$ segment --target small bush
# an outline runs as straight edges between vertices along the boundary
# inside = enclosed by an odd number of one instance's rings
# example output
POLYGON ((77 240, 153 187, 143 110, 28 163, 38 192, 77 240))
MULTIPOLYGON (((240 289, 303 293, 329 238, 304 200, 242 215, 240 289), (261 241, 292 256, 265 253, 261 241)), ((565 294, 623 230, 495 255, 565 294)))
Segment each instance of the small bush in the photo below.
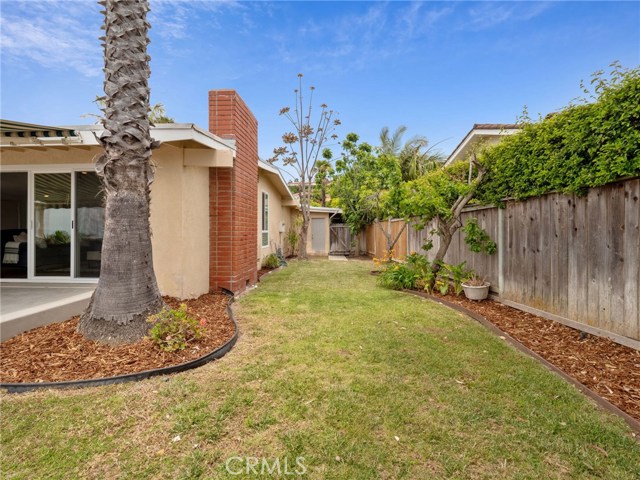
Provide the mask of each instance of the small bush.
POLYGON ((396 263, 389 266, 386 270, 382 272, 378 278, 378 283, 384 287, 398 290, 405 289, 412 289, 416 288, 417 281, 419 277, 410 265, 400 263, 396 263))
POLYGON ((266 269, 274 269, 280 266, 280 262, 277 256, 273 253, 272 253, 268 255, 268 256, 264 258, 262 263, 262 267, 266 269))
POLYGON ((188 315, 186 305, 182 303, 178 309, 164 309, 157 314, 148 317, 147 322, 154 324, 149 333, 152 340, 163 350, 168 352, 172 352, 185 349, 189 343, 199 339, 203 336, 202 328, 205 324, 204 320, 200 321, 188 315))
POLYGON ((438 278, 437 287, 442 294, 448 294, 449 286, 453 286, 454 292, 456 296, 459 296, 463 291, 462 283, 466 281, 473 273, 473 271, 466 268, 466 262, 455 265, 442 263, 442 267, 438 273, 438 278))
MULTIPOLYGON (((399 289, 419 289, 431 292, 434 286, 435 278, 431 262, 423 255, 412 253, 406 257, 406 263, 397 263, 393 262, 387 263, 386 269, 382 271, 378 281, 380 285, 386 288, 399 289)), ((376 265, 383 265, 383 262, 377 262, 376 265)))

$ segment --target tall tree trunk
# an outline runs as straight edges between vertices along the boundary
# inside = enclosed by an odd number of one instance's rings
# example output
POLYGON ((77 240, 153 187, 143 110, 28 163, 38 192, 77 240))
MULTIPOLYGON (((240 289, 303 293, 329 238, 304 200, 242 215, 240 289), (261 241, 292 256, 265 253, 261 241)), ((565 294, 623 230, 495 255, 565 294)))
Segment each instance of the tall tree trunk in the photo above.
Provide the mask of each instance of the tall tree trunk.
POLYGON ((438 272, 444 259, 454 235, 461 226, 461 223, 458 215, 458 218, 453 218, 447 222, 445 222, 438 217, 437 220, 438 226, 439 246, 433 261, 432 270, 434 274, 438 272))
POLYGON ((108 343, 123 343, 136 341, 148 332, 147 316, 159 312, 163 305, 153 269, 149 217, 150 185, 153 179, 153 171, 150 162, 151 150, 157 145, 151 139, 149 129, 149 57, 147 53, 149 23, 145 19, 149 9, 147 0, 133 1, 106 0, 99 3, 105 7, 105 41, 104 46, 105 68, 105 106, 104 133, 99 139, 106 152, 96 161, 96 169, 103 183, 106 201, 104 234, 100 278, 89 306, 82 315, 78 328, 87 338, 108 343))
POLYGON ((302 260, 308 260, 307 243, 309 224, 310 223, 309 219, 310 215, 309 215, 307 206, 301 205, 302 214, 303 218, 303 222, 301 226, 299 251, 298 258, 302 260))

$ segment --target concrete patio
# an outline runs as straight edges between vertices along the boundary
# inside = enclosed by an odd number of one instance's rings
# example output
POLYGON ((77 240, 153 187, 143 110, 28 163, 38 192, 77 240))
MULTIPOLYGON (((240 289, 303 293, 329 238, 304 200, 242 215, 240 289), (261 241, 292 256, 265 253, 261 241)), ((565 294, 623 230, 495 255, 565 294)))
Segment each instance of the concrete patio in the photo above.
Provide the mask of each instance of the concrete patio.
POLYGON ((96 287, 96 283, 90 284, 32 283, 6 283, 0 284, 0 342, 26 331, 41 326, 65 320, 80 313, 88 305, 91 295, 96 287))

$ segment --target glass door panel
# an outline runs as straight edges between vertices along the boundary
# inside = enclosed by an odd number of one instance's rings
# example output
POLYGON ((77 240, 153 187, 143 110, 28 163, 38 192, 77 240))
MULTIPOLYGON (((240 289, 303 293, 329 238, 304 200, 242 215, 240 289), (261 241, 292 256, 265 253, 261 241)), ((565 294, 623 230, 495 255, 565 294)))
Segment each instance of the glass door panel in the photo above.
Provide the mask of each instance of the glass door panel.
POLYGON ((76 221, 75 226, 76 238, 75 247, 76 251, 75 262, 75 276, 83 278, 98 278, 100 273, 101 254, 104 226, 104 206, 102 186, 96 173, 88 171, 75 172, 76 203, 75 214, 76 221))
POLYGON ((71 219, 71 173, 35 173, 34 178, 34 204, 35 272, 36 277, 46 276, 67 277, 71 275, 71 236, 72 230, 71 219))
POLYGON ((1 250, 0 254, 1 268, 0 279, 17 278, 26 279, 28 274, 28 176, 28 172, 1 172, 0 177, 0 217, 1 231, 0 246, 1 250))

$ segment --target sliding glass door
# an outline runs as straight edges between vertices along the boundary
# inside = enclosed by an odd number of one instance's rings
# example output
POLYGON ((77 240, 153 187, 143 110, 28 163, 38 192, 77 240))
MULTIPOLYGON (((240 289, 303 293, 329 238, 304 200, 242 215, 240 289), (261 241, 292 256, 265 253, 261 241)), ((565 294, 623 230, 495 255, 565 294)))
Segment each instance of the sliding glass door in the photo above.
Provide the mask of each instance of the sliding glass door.
POLYGON ((0 260, 1 264, 0 279, 28 279, 28 229, 29 193, 28 172, 0 172, 0 260))
POLYGON ((80 170, 55 171, 35 168, 29 171, 0 172, 1 194, 2 251, 0 255, 2 262, 1 279, 61 280, 85 279, 98 278, 100 273, 102 243, 104 228, 104 210, 102 187, 96 174, 92 169, 80 170))
POLYGON ((71 273, 72 225, 71 196, 71 173, 34 173, 34 221, 35 277, 69 277, 71 273))
POLYGON ((99 179, 95 172, 85 171, 76 171, 75 177, 75 277, 82 278, 97 278, 100 273, 102 244, 104 228, 104 205, 102 189, 99 179))

